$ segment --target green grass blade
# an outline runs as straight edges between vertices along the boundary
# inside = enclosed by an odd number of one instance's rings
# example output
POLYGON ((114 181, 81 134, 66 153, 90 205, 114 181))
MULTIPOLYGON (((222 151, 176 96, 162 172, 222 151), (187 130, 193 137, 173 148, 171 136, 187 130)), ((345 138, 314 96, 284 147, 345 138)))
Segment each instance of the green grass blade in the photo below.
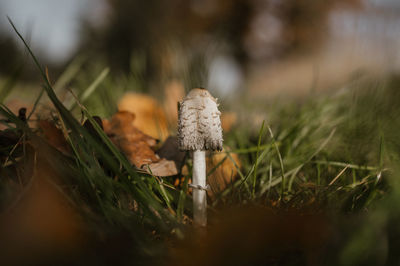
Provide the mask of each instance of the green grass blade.
MULTIPOLYGON (((109 72, 109 68, 108 67, 104 69, 103 70, 98 76, 88 87, 88 88, 84 90, 84 92, 80 95, 79 100, 80 102, 84 102, 91 94, 95 92, 95 91, 101 83, 107 76, 109 72)), ((67 104, 67 108, 70 110, 72 110, 77 107, 77 103, 78 102, 74 101, 69 104, 67 104)))
POLYGON ((45 91, 45 90, 43 87, 35 101, 31 111, 27 117, 27 120, 30 120, 31 116, 33 115, 36 110, 39 103, 45 91))
POLYGON ((272 131, 270 127, 268 126, 267 125, 272 141, 273 141, 274 147, 278 156, 279 160, 280 167, 282 180, 281 189, 281 197, 282 201, 284 197, 285 181, 285 174, 283 162, 281 154, 277 145, 276 145, 274 136, 272 131))
POLYGON ((139 178, 132 166, 121 152, 112 144, 110 140, 85 108, 81 109, 84 111, 85 115, 95 129, 97 133, 106 147, 100 143, 84 128, 78 122, 61 102, 56 95, 43 69, 32 51, 9 17, 8 20, 16 33, 22 41, 27 49, 39 71, 45 83, 44 89, 58 111, 65 124, 71 131, 71 136, 76 143, 79 149, 83 149, 83 153, 90 157, 90 148, 95 150, 96 153, 103 158, 105 163, 119 175, 124 186, 137 201, 146 212, 148 214, 153 217, 153 220, 159 222, 161 227, 165 227, 166 223, 160 223, 160 216, 172 221, 171 215, 166 215, 163 207, 153 196, 149 189, 141 178, 139 178), (116 163, 116 159, 121 164, 127 175, 123 174, 120 170, 119 164, 116 163), (132 177, 132 182, 130 179, 132 177))
POLYGON ((257 177, 257 169, 259 160, 259 154, 261 142, 262 136, 264 132, 264 129, 265 119, 262 123, 259 133, 257 147, 256 155, 256 159, 254 165, 253 180, 252 193, 252 197, 255 198, 256 183, 257 177))
POLYGON ((53 87, 55 92, 57 93, 69 83, 78 73, 82 66, 86 60, 86 56, 79 56, 73 60, 67 67, 66 69, 60 76, 55 83, 53 87))

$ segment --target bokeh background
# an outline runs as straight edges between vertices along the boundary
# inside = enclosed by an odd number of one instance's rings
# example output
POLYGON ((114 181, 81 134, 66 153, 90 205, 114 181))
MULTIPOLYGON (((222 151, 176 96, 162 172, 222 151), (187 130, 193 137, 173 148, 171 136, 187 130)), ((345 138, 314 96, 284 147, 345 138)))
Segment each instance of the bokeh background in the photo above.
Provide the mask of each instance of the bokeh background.
MULTIPOLYGON (((56 77, 68 62, 80 55, 86 55, 88 61, 109 66, 114 74, 126 76, 139 75, 143 83, 141 88, 147 90, 163 86, 168 80, 177 79, 189 86, 199 86, 208 87, 222 95, 243 91, 256 95, 289 94, 305 94, 311 89, 320 90, 341 86, 360 73, 371 75, 382 75, 399 70, 400 60, 398 49, 400 32, 399 2, 392 0, 338 0, 326 2, 310 0, 303 1, 285 0, 252 0, 218 0, 129 1, 117 0, 77 1, 41 0, 33 2, 26 0, 11 1, 1 0, 0 5, 0 54, 0 72, 2 76, 11 74, 20 65, 28 62, 5 16, 13 20, 36 52, 56 77)), ((35 79, 30 70, 23 70, 22 77, 35 79)))

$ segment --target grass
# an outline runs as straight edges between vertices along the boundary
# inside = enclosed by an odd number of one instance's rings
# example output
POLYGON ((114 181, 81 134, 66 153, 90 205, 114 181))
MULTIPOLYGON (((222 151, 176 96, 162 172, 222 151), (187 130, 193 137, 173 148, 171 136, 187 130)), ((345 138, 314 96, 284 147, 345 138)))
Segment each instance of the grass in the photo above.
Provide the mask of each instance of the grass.
MULTIPOLYGON (((209 205, 210 231, 217 230, 215 236, 226 231, 222 225, 226 221, 226 228, 238 229, 237 235, 261 234, 264 242, 257 242, 257 236, 249 245, 233 255, 234 259, 246 258, 248 249, 255 251, 264 246, 269 247, 269 239, 275 239, 272 246, 280 246, 279 252, 268 249, 261 261, 276 265, 314 265, 313 260, 328 265, 391 265, 398 260, 397 251, 400 233, 396 226, 400 216, 397 205, 400 199, 398 175, 399 149, 398 131, 400 123, 399 91, 400 79, 394 76, 379 84, 367 79, 361 79, 339 92, 327 96, 307 97, 301 104, 289 101, 275 105, 271 103, 249 104, 242 100, 244 117, 232 131, 225 135, 226 155, 220 164, 209 170, 209 175, 226 160, 233 161, 239 177, 209 205), (326 232, 336 232, 323 241, 323 249, 312 259, 309 254, 314 247, 303 244, 316 237, 297 223, 305 216, 312 225, 315 214, 326 218, 328 226, 324 227, 326 232), (273 220, 295 212, 292 224, 279 223, 271 225, 280 235, 276 239, 260 224, 251 225, 266 214, 273 220), (224 210, 238 207, 237 214, 224 221, 224 210), (247 117, 262 115, 264 122, 256 125, 247 117), (230 153, 240 154, 241 168, 234 161, 230 153), (245 209, 256 210, 248 214, 245 209), (292 238, 299 242, 290 242, 292 238)), ((54 86, 49 81, 48 75, 10 20, 14 29, 25 45, 43 80, 43 90, 33 104, 37 107, 44 91, 55 108, 54 123, 60 126, 72 152, 68 156, 53 148, 19 117, 2 104, 0 108, 11 142, 1 143, 2 164, 0 190, 0 204, 5 213, 18 207, 26 192, 38 178, 44 176, 78 214, 84 229, 85 240, 76 241, 86 243, 80 251, 70 250, 74 257, 61 252, 41 257, 27 256, 23 259, 47 263, 59 262, 91 264, 168 264, 169 259, 179 261, 196 254, 186 246, 179 248, 180 243, 187 243, 196 232, 186 223, 185 217, 191 217, 190 196, 187 192, 190 175, 185 178, 182 188, 174 188, 171 178, 162 179, 136 171, 123 154, 116 148, 93 118, 93 114, 104 116, 114 113, 117 96, 122 94, 130 84, 119 84, 109 76, 107 67, 88 74, 81 70, 83 58, 79 58, 70 65, 54 86), (74 81, 79 90, 61 100, 62 87, 74 81), (95 131, 89 132, 82 121, 89 121, 95 131), (183 249, 183 254, 170 252, 183 249)), ((224 247, 231 241, 229 237, 218 246, 219 241, 210 234, 204 239, 220 249, 220 253, 205 249, 202 258, 210 256, 215 263, 224 253, 224 247)), ((11 77, 0 93, 3 101, 14 87, 15 77, 11 77)), ((45 246, 47 250, 54 251, 51 246, 45 246)))

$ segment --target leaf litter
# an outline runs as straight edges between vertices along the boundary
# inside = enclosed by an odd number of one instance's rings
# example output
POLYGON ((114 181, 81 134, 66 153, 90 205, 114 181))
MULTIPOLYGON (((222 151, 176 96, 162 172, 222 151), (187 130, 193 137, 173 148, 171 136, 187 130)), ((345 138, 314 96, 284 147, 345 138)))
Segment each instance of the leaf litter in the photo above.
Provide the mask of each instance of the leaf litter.
MULTIPOLYGON (((185 162, 188 157, 185 152, 178 150, 177 140, 175 136, 166 135, 166 113, 156 105, 156 100, 146 95, 129 93, 121 99, 119 106, 121 110, 117 112, 109 119, 102 119, 98 117, 94 117, 106 134, 119 150, 123 152, 131 164, 133 165, 141 172, 160 177, 177 176, 177 175, 190 176, 185 162), (165 139, 161 145, 155 137, 157 124, 163 126, 162 135, 165 139), (132 108, 128 108, 125 106, 135 106, 141 118, 139 119, 137 114, 131 112, 132 108), (146 104, 138 105, 140 101, 151 104, 145 108, 146 104), (151 135, 144 133, 149 131, 151 135), (156 109, 151 111, 152 107, 156 109)), ((234 162, 223 153, 210 153, 207 158, 207 167, 213 171, 209 172, 208 180, 210 187, 209 195, 212 200, 217 193, 221 192, 232 182, 236 180, 237 173, 237 169, 234 164, 240 165, 239 157, 235 154, 230 154, 234 162)), ((72 152, 71 148, 66 138, 66 133, 56 119, 39 119, 34 123, 29 122, 29 127, 34 127, 34 131, 50 145, 61 153, 66 156, 71 156, 72 152)), ((0 143, 2 154, 2 161, 4 164, 5 156, 13 147, 16 151, 15 154, 21 155, 20 147, 18 141, 21 136, 16 130, 6 130, 0 131, 0 143)), ((90 123, 85 123, 84 125, 92 135, 97 134, 90 123)), ((174 182, 176 187, 181 187, 184 177, 180 177, 174 182)), ((18 111, 20 117, 26 109, 21 108, 18 111)), ((226 130, 230 129, 232 124, 229 120, 229 125, 226 130)), ((182 93, 176 93, 177 97, 182 93)), ((169 98, 169 102, 174 101, 169 98)))

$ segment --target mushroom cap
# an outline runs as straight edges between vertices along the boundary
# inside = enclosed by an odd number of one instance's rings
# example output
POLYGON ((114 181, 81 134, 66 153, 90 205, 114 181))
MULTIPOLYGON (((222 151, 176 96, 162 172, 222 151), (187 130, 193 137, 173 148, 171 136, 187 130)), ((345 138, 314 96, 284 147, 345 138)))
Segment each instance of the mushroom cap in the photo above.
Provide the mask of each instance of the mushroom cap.
POLYGON ((200 88, 195 88, 190 91, 180 104, 178 124, 178 142, 180 150, 222 150, 222 145, 223 141, 220 114, 218 107, 217 99, 212 96, 206 89, 200 88))

